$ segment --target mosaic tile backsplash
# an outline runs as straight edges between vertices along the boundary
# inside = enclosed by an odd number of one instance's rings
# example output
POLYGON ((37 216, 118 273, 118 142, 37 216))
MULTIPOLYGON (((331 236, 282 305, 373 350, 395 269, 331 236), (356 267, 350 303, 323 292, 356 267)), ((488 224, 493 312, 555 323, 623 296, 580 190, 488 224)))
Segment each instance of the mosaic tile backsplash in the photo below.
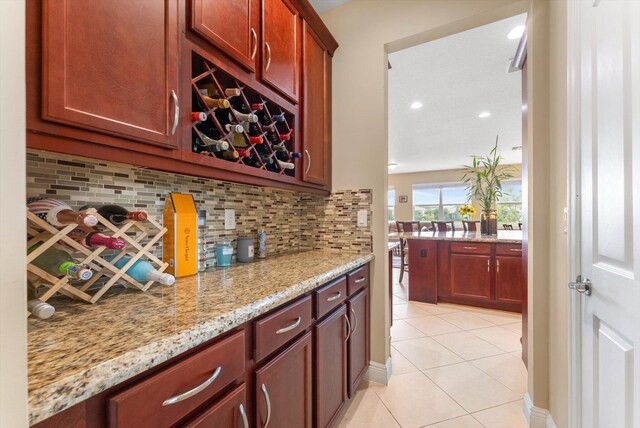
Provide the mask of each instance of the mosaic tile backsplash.
POLYGON ((206 253, 207 263, 212 267, 215 262, 213 247, 219 239, 233 239, 233 246, 238 236, 252 236, 257 240, 257 235, 263 228, 267 234, 267 254, 277 254, 306 249, 329 249, 358 252, 372 252, 371 217, 372 194, 370 190, 354 190, 336 191, 329 197, 270 188, 258 187, 164 172, 115 163, 38 151, 27 151, 27 196, 47 196, 66 201, 74 208, 87 204, 95 205, 113 203, 128 207, 146 210, 157 219, 161 220, 166 195, 170 192, 192 193, 198 208, 207 212, 206 253), (224 208, 236 209, 236 230, 224 230, 224 208), (368 210, 369 226, 365 228, 357 228, 357 210, 368 210))

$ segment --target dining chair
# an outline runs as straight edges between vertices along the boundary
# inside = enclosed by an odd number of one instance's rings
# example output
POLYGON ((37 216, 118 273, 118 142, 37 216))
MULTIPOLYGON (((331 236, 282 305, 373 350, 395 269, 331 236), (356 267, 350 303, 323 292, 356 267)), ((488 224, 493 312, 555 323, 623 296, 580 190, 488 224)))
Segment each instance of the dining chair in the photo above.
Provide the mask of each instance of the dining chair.
MULTIPOLYGON (((409 268, 408 261, 408 240, 406 239, 400 238, 400 273, 399 282, 402 282, 404 276, 404 272, 407 271, 407 273, 409 268)), ((396 221, 398 233, 411 232, 420 232, 421 229, 419 221, 396 221)))
POLYGON ((462 222, 464 231, 469 232, 475 232, 478 230, 477 225, 480 221, 473 221, 463 220, 462 222))
POLYGON ((503 224, 503 229, 506 230, 513 230, 513 225, 509 224, 503 224))
POLYGON ((432 224, 435 230, 439 232, 445 232, 450 230, 455 232, 455 228, 454 221, 450 220, 451 221, 432 221, 432 224))

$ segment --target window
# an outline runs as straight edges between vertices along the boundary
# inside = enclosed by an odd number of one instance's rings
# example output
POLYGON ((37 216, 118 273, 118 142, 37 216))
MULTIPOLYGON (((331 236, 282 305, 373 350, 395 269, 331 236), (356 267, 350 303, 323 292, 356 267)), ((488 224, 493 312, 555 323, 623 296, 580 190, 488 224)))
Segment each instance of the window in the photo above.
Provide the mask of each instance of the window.
POLYGON ((458 211, 461 206, 468 203, 467 193, 463 184, 426 184, 422 185, 413 185, 414 221, 423 221, 448 220, 461 221, 462 219, 458 211))
POLYGON ((512 180, 503 183, 502 188, 503 196, 497 200, 496 206, 497 216, 499 227, 503 224, 516 224, 522 221, 522 184, 520 180, 512 180))
POLYGON ((395 220, 395 191, 393 188, 389 188, 388 191, 388 221, 391 221, 390 222, 395 220))

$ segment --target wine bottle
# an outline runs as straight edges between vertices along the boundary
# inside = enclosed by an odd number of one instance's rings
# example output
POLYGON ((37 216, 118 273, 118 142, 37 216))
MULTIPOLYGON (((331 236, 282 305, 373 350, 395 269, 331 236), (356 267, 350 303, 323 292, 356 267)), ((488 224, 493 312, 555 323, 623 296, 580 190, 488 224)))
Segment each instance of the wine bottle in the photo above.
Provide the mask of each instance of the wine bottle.
POLYGON ((249 149, 237 149, 237 152, 240 157, 251 157, 252 155, 252 151, 249 149))
POLYGON ((224 91, 226 97, 236 97, 241 95, 241 90, 238 88, 225 88, 224 91))
POLYGON ((276 152, 284 152, 287 150, 285 146, 282 144, 274 144, 273 146, 272 144, 272 149, 276 152))
POLYGON ((282 114, 272 115, 272 118, 274 122, 284 122, 285 120, 285 113, 280 113, 282 114))
MULTIPOLYGON (((117 205, 106 205, 99 207, 95 207, 99 214, 115 225, 123 224, 126 220, 145 221, 148 217, 147 212, 143 210, 137 211, 129 211, 124 207, 117 205)), ((91 207, 88 205, 82 208, 86 208, 91 207)))
POLYGON ((192 122, 196 122, 197 123, 205 121, 207 118, 207 117, 206 113, 202 112, 192 112, 191 114, 191 118, 192 122))
POLYGON ((215 140, 210 139, 205 137, 204 140, 207 143, 201 143, 197 141, 193 143, 192 147, 192 151, 197 153, 208 152, 219 152, 224 151, 229 149, 229 144, 227 141, 215 140))
POLYGON ((279 136, 280 140, 285 141, 289 141, 291 137, 290 134, 284 134, 280 133, 279 136))
POLYGON ((39 299, 37 295, 36 287, 29 281, 27 283, 27 310, 34 316, 40 319, 47 319, 51 317, 55 312, 55 308, 51 305, 39 299))
POLYGON ((267 140, 272 144, 276 145, 281 143, 281 142, 277 134, 273 133, 267 133, 266 136, 267 140))
POLYGON ((274 159, 268 155, 260 155, 260 157, 265 165, 270 165, 275 163, 274 159))
MULTIPOLYGON (((254 114, 248 113, 249 114, 242 113, 236 110, 232 109, 232 111, 240 122, 257 123, 258 121, 258 116, 254 114)), ((229 121, 233 122, 235 120, 230 112, 229 115, 229 121)))
POLYGON ((27 202, 28 209, 34 214, 56 227, 62 227, 66 225, 73 224, 85 225, 90 227, 95 226, 98 222, 97 218, 92 215, 72 210, 70 206, 63 202, 55 199, 47 198, 30 198, 27 202))
POLYGON ((302 157, 301 153, 297 152, 290 152, 291 159, 292 158, 300 158, 302 157))
POLYGON ((232 132, 236 134, 242 134, 245 130, 243 126, 238 124, 229 123, 225 125, 225 130, 228 132, 232 132))
POLYGON ((277 130, 275 124, 261 124, 263 131, 270 132, 276 132, 277 130))
POLYGON ((203 95, 202 97, 204 101, 209 108, 227 109, 231 106, 230 105, 229 101, 223 98, 213 98, 203 95))
POLYGON ((251 109, 254 111, 262 111, 264 108, 264 104, 262 103, 252 103, 251 105, 251 109))
POLYGON ((264 143, 263 137, 261 136, 251 136, 250 135, 249 140, 252 144, 260 145, 264 143))
MULTIPOLYGON (((165 285, 173 285, 175 282, 175 277, 167 273, 163 273, 156 270, 152 264, 139 258, 132 266, 127 269, 126 273, 134 279, 142 283, 149 281, 155 281, 165 285)), ((126 256, 121 258, 116 262, 115 261, 114 266, 120 269, 126 265, 131 259, 130 257, 126 256)), ((114 259, 114 256, 110 256, 105 258, 109 262, 114 259)))
POLYGON ((234 161, 236 161, 240 156, 239 151, 235 150, 227 150, 222 152, 222 157, 227 160, 234 161))
MULTIPOLYGON (((72 279, 87 280, 91 278, 93 274, 91 270, 81 265, 75 263, 70 254, 62 250, 54 248, 47 248, 42 254, 35 258, 32 262, 35 266, 54 276, 59 277, 65 275, 72 279)), ((38 244, 28 249, 28 253, 30 253, 41 245, 38 244)))
POLYGON ((120 250, 124 248, 126 244, 125 241, 119 238, 109 237, 89 228, 83 227, 82 226, 76 228, 69 233, 69 236, 76 241, 80 243, 87 248, 92 248, 100 246, 103 246, 110 249, 120 250))
POLYGON ((277 162, 280 168, 286 170, 292 170, 295 168, 295 164, 289 162, 285 162, 278 159, 276 159, 277 162))
POLYGON ((253 154, 249 154, 251 155, 244 157, 244 162, 245 164, 250 166, 259 167, 262 165, 258 157, 253 154))

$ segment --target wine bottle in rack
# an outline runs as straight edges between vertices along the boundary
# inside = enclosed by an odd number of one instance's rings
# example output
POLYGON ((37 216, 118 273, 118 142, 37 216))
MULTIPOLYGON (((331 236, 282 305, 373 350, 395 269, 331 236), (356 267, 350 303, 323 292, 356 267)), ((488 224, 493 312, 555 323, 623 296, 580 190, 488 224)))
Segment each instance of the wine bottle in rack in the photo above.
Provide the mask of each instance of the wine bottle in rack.
POLYGON ((274 122, 281 123, 285 121, 285 113, 281 113, 281 114, 272 115, 272 118, 274 122))
MULTIPOLYGON (((173 285, 175 282, 175 277, 168 273, 164 273, 156 270, 152 264, 139 258, 132 266, 127 269, 126 273, 137 281, 144 283, 148 281, 154 281, 164 285, 173 285)), ((131 259, 129 256, 124 256, 114 263, 114 266, 120 269, 126 265, 131 259)), ((110 262, 114 259, 114 256, 105 257, 106 260, 110 262)))
POLYGON ((237 149, 237 152, 239 156, 245 158, 250 157, 253 155, 251 150, 247 148, 248 149, 237 149))
POLYGON ((277 132, 277 128, 276 128, 275 124, 261 124, 263 131, 268 132, 277 132))
POLYGON ((191 114, 191 118, 192 122, 197 123, 203 122, 207 120, 207 116, 206 113, 202 112, 192 112, 191 114))
POLYGON ((63 202, 55 199, 47 198, 29 198, 27 201, 27 207, 32 213, 56 227, 62 227, 66 225, 73 224, 83 225, 91 227, 96 225, 98 221, 96 217, 92 215, 72 210, 70 206, 63 202))
MULTIPOLYGON (((33 265, 56 277, 60 277, 65 275, 72 279, 82 280, 86 281, 92 277, 93 272, 89 269, 80 264, 76 264, 70 254, 65 251, 55 248, 48 248, 40 255, 32 261, 33 265)), ((42 244, 38 244, 27 249, 29 254, 42 244)))
POLYGON ((29 281, 27 281, 27 310, 35 317, 41 319, 47 319, 51 317, 55 312, 55 308, 51 305, 39 299, 37 295, 37 291, 35 286, 29 281))
POLYGON ((244 128, 240 125, 235 125, 227 124, 226 127, 227 131, 232 133, 233 142, 234 148, 245 148, 249 146, 245 138, 244 133, 244 128))
POLYGON ((259 168, 262 165, 261 162, 257 156, 253 154, 248 155, 250 156, 245 156, 244 159, 244 163, 247 165, 259 168))
POLYGON ((148 216, 147 212, 143 210, 135 211, 129 211, 121 206, 112 204, 110 205, 106 205, 99 207, 94 207, 90 205, 83 206, 83 210, 91 207, 96 208, 99 214, 110 222, 115 225, 120 225, 128 220, 139 221, 143 221, 147 220, 148 216))
POLYGON ((70 237, 87 248, 93 248, 101 246, 111 249, 120 250, 124 248, 126 244, 125 241, 119 238, 109 237, 89 228, 80 226, 76 228, 69 233, 70 237))
POLYGON ((206 105, 210 108, 225 109, 229 109, 230 105, 229 101, 223 98, 212 98, 205 95, 201 95, 206 105))
MULTIPOLYGON (((236 110, 232 109, 233 112, 239 121, 249 123, 257 123, 258 121, 258 116, 254 114, 250 113, 243 113, 236 110)), ((233 116, 230 112, 229 115, 229 121, 233 122, 234 120, 233 116)))
POLYGON ((282 161, 278 159, 276 159, 277 162, 281 169, 286 170, 291 170, 295 169, 295 165, 294 163, 282 161))
POLYGON ((271 132, 269 133, 267 133, 266 136, 267 140, 272 144, 276 145, 281 143, 280 139, 278 134, 271 132))
MULTIPOLYGON (((276 150, 275 153, 276 159, 277 159, 284 162, 289 162, 291 158, 290 157, 286 150, 276 150)), ((279 146, 274 146, 274 150, 277 147, 281 147, 279 146)))
POLYGON ((280 133, 279 136, 280 140, 285 141, 290 141, 291 137, 291 134, 286 134, 280 133))
POLYGON ((219 140, 214 140, 204 136, 203 137, 202 143, 197 141, 192 144, 192 151, 196 153, 209 152, 220 152, 225 151, 229 149, 229 144, 227 141, 219 140))
POLYGON ((275 162, 273 158, 268 155, 260 155, 260 157, 265 165, 270 165, 275 164, 275 162))
POLYGON ((297 152, 291 152, 289 153, 291 157, 292 158, 296 159, 302 158, 302 157, 301 153, 297 152))
POLYGON ((241 134, 245 131, 243 126, 239 124, 227 123, 224 127, 227 132, 232 132, 235 134, 241 134))
POLYGON ((238 150, 227 150, 222 152, 222 155, 223 159, 231 161, 235 161, 239 159, 240 158, 240 154, 238 150))
POLYGON ((264 142, 264 140, 262 136, 251 136, 250 135, 249 140, 252 144, 258 145, 262 145, 264 142))

